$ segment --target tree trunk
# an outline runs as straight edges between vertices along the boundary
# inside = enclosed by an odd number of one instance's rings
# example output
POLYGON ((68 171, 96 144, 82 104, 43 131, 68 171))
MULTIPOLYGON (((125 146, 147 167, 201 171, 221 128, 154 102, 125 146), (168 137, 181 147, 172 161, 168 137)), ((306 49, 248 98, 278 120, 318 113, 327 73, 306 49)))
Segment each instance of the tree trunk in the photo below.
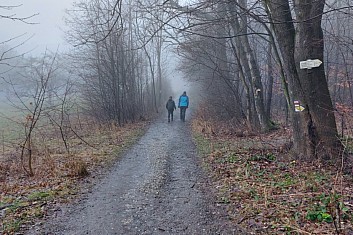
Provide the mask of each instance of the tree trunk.
MULTIPOLYGON (((259 130, 261 127, 259 117, 256 112, 255 95, 253 82, 252 80, 251 69, 248 62, 247 54, 242 44, 240 37, 235 37, 234 40, 236 47, 233 46, 234 55, 238 60, 239 65, 243 76, 240 78, 243 78, 243 84, 246 89, 247 107, 247 118, 252 130, 259 130)), ((229 6, 232 17, 230 21, 231 26, 235 34, 242 34, 240 27, 239 19, 237 17, 234 5, 230 3, 229 6)))
POLYGON ((274 80, 273 73, 272 54, 272 43, 273 42, 269 41, 268 46, 267 63, 268 63, 267 70, 268 79, 267 82, 267 87, 268 87, 266 95, 266 115, 270 117, 271 115, 272 93, 273 95, 273 84, 274 80))
POLYGON ((265 1, 269 9, 270 16, 284 62, 287 77, 289 82, 290 95, 291 101, 299 101, 305 109, 303 112, 294 112, 293 106, 290 111, 293 128, 294 150, 298 156, 313 158, 324 158, 331 157, 338 158, 343 146, 339 143, 333 108, 324 71, 324 65, 310 70, 300 70, 299 65, 300 61, 311 59, 319 59, 323 62, 323 35, 321 25, 321 20, 324 4, 324 0, 309 0, 304 3, 295 0, 295 7, 298 23, 296 32, 294 26, 289 1, 277 0, 265 1))
MULTIPOLYGON (((299 81, 301 82, 305 100, 307 105, 307 118, 303 124, 308 128, 308 138, 310 142, 310 147, 311 155, 317 155, 325 158, 334 154, 340 153, 340 144, 337 131, 333 107, 329 91, 324 68, 324 63, 320 67, 309 70, 304 70, 298 69, 299 81)), ((297 0, 295 8, 298 20, 303 23, 298 24, 297 30, 296 51, 295 56, 297 68, 301 60, 314 59, 324 60, 324 47, 323 32, 321 26, 321 22, 325 0, 308 1, 312 4, 303 3, 297 0)))
MULTIPOLYGON (((240 14, 236 15, 236 9, 234 3, 229 3, 230 11, 234 19, 231 20, 234 31, 241 34, 245 36, 240 36, 240 41, 237 46, 244 48, 245 56, 243 60, 243 67, 247 63, 251 73, 251 77, 252 81, 251 84, 253 91, 256 113, 257 113, 261 128, 263 131, 267 131, 271 129, 272 125, 269 116, 266 115, 264 103, 263 84, 262 86, 261 76, 255 56, 253 51, 250 45, 247 34, 247 18, 245 14, 240 14), (238 17, 240 18, 240 22, 238 21, 238 17)), ((239 0, 239 5, 246 9, 247 0, 239 0)))

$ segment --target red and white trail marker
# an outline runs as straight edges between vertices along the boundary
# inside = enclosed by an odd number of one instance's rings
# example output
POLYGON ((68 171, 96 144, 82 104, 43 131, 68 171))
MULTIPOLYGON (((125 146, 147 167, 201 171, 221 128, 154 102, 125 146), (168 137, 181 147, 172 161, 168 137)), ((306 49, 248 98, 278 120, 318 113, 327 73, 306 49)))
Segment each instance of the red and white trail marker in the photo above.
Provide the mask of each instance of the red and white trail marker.
POLYGON ((294 101, 295 112, 302 112, 305 108, 302 106, 301 106, 299 101, 294 101))

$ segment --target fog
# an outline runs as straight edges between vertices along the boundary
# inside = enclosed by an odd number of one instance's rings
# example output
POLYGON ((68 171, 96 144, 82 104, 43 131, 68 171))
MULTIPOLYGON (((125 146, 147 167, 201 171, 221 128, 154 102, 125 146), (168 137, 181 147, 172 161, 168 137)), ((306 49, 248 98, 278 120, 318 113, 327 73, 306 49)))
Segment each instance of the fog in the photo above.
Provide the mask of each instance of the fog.
MULTIPOLYGON (((22 54, 24 53, 29 56, 39 56, 45 53, 46 50, 62 52, 65 52, 71 49, 71 46, 65 42, 65 33, 68 29, 64 22, 65 10, 70 9, 76 0, 62 0, 58 1, 50 0, 2 0, 0 11, 0 15, 9 16, 16 18, 25 18, 30 17, 24 22, 2 18, 2 29, 0 32, 0 39, 1 45, 5 44, 11 47, 15 47, 15 53, 22 54), (7 6, 13 6, 12 8, 6 9, 7 6)), ((191 84, 184 79, 184 75, 177 70, 177 64, 180 62, 175 54, 167 51, 167 70, 165 74, 166 78, 171 81, 172 92, 174 97, 178 97, 184 91, 191 92, 190 88, 191 84)), ((184 0, 179 2, 183 4, 184 0)))
POLYGON ((71 7, 74 1, 75 0, 62 0, 58 1, 52 0, 1 0, 1 7, 8 6, 15 6, 11 9, 0 8, 0 14, 4 16, 11 16, 15 18, 22 18, 31 17, 25 21, 27 22, 16 21, 3 18, 1 21, 0 42, 5 42, 11 39, 16 38, 7 43, 11 46, 16 46, 26 41, 24 44, 15 49, 20 53, 27 52, 34 55, 43 53, 47 49, 53 51, 63 51, 68 49, 68 44, 65 43, 64 36, 65 27, 64 20, 65 10, 71 7))

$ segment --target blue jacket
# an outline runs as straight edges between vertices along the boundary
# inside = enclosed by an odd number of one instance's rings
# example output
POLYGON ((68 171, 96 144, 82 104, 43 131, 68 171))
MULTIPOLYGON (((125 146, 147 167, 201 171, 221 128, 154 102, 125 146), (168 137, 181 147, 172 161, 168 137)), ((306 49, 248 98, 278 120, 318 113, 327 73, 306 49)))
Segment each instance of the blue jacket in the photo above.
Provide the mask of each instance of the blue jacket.
POLYGON ((188 108, 189 104, 189 100, 188 96, 183 94, 183 95, 180 96, 179 100, 178 107, 184 107, 188 108))

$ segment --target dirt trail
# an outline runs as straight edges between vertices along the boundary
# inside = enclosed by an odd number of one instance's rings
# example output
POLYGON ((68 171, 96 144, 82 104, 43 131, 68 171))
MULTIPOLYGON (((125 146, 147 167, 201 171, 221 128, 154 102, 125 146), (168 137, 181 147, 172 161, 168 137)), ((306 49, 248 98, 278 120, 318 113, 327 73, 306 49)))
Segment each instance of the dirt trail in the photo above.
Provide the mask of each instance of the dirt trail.
POLYGON ((209 193, 205 193, 207 185, 201 169, 198 165, 195 147, 192 142, 187 119, 185 123, 177 120, 168 124, 164 118, 160 118, 150 127, 145 135, 128 151, 124 155, 106 176, 93 187, 90 193, 85 194, 79 202, 62 210, 50 221, 40 228, 34 228, 31 234, 144 234, 242 234, 234 228, 230 228, 225 219, 219 212, 209 193))

